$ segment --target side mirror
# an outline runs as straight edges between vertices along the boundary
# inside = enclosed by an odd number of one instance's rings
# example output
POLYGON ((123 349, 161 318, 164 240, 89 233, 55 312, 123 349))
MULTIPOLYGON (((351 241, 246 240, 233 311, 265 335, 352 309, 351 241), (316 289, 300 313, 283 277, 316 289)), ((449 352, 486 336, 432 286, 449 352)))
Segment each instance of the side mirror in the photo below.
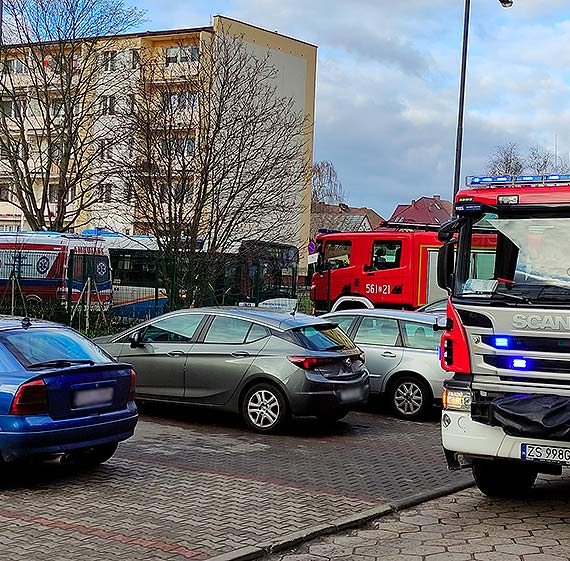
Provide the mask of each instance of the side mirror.
POLYGON ((368 272, 372 269, 371 268, 368 264, 364 264, 363 266, 363 270, 364 272, 368 272))
POLYGON ((142 339, 143 334, 142 330, 141 330, 134 332, 129 338, 129 340, 131 348, 134 348, 144 346, 144 342, 143 344, 142 339))
POLYGON ((439 248, 438 254, 437 275, 437 280, 439 287, 449 292, 451 290, 453 281, 454 259, 455 244, 452 239, 439 248))
POLYGON ((465 221, 464 217, 455 217, 441 225, 438 231, 438 237, 439 241, 446 242, 452 239, 453 237, 458 231, 464 222, 465 221))

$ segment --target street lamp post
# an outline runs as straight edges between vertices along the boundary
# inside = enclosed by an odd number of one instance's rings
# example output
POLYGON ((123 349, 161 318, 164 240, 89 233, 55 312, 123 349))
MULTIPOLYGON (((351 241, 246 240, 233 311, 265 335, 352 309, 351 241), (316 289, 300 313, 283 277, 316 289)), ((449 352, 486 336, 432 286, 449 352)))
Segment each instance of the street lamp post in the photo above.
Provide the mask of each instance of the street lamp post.
MULTIPOLYGON (((461 169, 464 112, 465 92, 468 43, 469 24, 471 0, 465 0, 463 35, 462 53, 460 79, 459 101, 457 125, 456 140, 456 146, 454 172, 453 200, 455 201, 455 196, 459 190, 461 169)), ((513 0, 498 0, 503 8, 510 8, 513 4, 513 0)))

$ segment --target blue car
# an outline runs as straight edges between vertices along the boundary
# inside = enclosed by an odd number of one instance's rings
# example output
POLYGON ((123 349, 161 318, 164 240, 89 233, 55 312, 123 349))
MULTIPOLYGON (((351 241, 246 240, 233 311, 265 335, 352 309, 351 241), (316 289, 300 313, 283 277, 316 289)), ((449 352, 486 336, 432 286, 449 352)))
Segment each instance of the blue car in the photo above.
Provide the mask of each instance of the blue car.
POLYGON ((120 442, 133 435, 138 416, 134 400, 135 384, 135 373, 129 365, 119 363, 86 338, 70 328, 53 323, 5 316, 0 316, 0 456, 5 463, 27 458, 42 458, 61 455, 63 460, 83 465, 96 465, 111 458, 120 442))

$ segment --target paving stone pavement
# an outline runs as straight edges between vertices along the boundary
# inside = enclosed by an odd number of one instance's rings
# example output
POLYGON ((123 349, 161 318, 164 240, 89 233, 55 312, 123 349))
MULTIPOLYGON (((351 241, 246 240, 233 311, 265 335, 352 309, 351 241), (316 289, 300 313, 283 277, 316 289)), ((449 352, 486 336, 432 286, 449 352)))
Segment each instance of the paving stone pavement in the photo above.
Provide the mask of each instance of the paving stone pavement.
POLYGON ((567 473, 564 478, 542 477, 525 500, 491 500, 474 488, 424 503, 416 507, 383 517, 362 529, 326 536, 290 550, 267 557, 264 561, 500 561, 560 561, 570 559, 570 477, 567 473))
POLYGON ((231 419, 219 422, 217 417, 196 415, 187 409, 145 410, 134 438, 122 444, 113 460, 95 470, 79 471, 57 465, 41 464, 14 474, 1 491, 0 520, 0 560, 24 560, 91 561, 120 559, 124 561, 143 559, 182 561, 186 559, 205 559, 282 539, 289 534, 332 523, 340 518, 355 515, 380 505, 411 499, 427 492, 436 494, 471 480, 468 473, 448 473, 440 446, 438 422, 411 423, 372 413, 353 413, 347 421, 331 424, 303 423, 294 425, 286 435, 272 436, 253 434, 231 419))

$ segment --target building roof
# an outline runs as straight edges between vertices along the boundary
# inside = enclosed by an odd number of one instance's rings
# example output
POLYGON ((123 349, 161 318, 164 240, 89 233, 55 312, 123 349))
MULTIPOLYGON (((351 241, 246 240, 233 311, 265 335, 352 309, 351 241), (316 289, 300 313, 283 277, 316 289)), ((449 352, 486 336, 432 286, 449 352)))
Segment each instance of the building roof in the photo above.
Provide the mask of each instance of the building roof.
POLYGON ((452 203, 446 200, 442 200, 438 194, 431 197, 422 197, 413 201, 408 205, 402 204, 397 206, 388 222, 399 223, 397 222, 419 224, 442 224, 451 218, 452 212, 452 203))
POLYGON ((337 205, 322 203, 313 203, 311 209, 311 237, 314 238, 320 229, 325 229, 341 231, 350 231, 354 232, 363 231, 370 231, 376 229, 385 219, 372 209, 365 207, 350 207, 344 204, 337 205))

